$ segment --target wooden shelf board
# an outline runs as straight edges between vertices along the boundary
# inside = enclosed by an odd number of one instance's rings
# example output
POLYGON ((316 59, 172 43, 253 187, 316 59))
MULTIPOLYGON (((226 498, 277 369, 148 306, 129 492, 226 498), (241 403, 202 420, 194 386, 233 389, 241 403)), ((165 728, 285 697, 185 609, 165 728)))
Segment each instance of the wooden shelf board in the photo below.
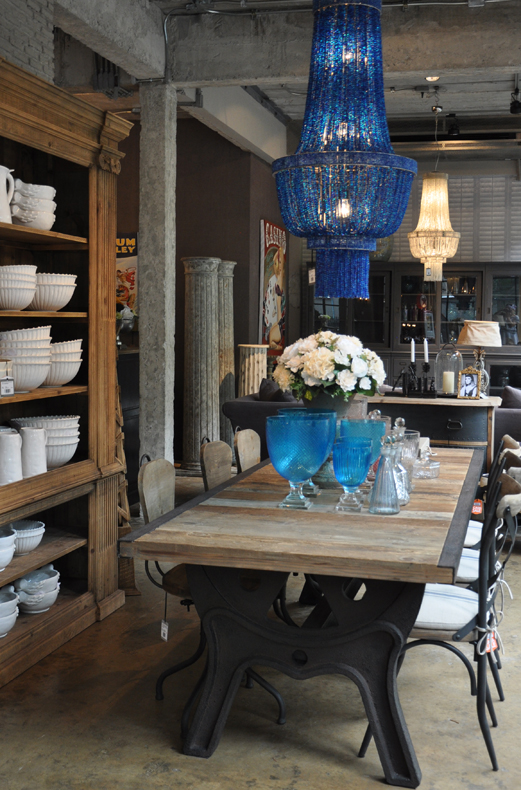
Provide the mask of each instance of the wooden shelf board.
POLYGON ((69 249, 81 248, 85 249, 88 244, 87 238, 58 233, 53 231, 47 231, 6 223, 0 222, 0 242, 28 245, 38 245, 43 247, 52 246, 58 249, 64 245, 69 249))
POLYGON ((0 527, 13 521, 27 518, 31 518, 50 508, 89 494, 94 490, 95 482, 85 483, 85 484, 56 493, 51 496, 44 496, 37 501, 21 505, 0 516, 0 527))
POLYGON ((45 497, 48 507, 53 507, 53 498, 59 499, 65 491, 77 488, 100 478, 100 472, 93 460, 85 460, 70 463, 41 475, 36 476, 0 487, 0 515, 9 514, 16 509, 38 503, 45 497))
POLYGON ((65 318, 84 319, 88 318, 88 312, 75 312, 53 311, 5 310, 0 310, 0 318, 6 317, 23 318, 65 318))
POLYGON ((4 397, 0 398, 0 404, 2 405, 10 403, 58 397, 66 395, 84 394, 88 392, 88 387, 84 385, 65 385, 61 387, 38 388, 26 393, 19 393, 12 396, 4 397))
POLYGON ((44 534, 42 541, 36 549, 24 556, 15 556, 11 562, 0 575, 0 584, 4 586, 19 578, 30 571, 35 570, 87 544, 87 539, 53 528, 48 528, 44 534))
POLYGON ((70 594, 65 590, 60 592, 54 605, 46 612, 39 614, 20 614, 13 628, 0 642, 0 686, 4 685, 59 647, 96 621, 96 606, 93 594, 89 592, 78 595, 70 594))

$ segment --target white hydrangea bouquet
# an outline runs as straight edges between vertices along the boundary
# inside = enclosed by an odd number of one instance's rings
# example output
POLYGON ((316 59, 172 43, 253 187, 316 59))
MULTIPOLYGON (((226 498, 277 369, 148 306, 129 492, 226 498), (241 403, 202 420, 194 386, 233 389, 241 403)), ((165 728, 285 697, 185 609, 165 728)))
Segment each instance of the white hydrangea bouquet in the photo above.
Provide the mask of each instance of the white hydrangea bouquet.
POLYGON ((327 331, 320 331, 287 347, 279 358, 273 377, 282 390, 293 392, 297 399, 311 400, 323 392, 332 397, 342 397, 346 402, 356 393, 368 396, 373 395, 386 378, 386 374, 382 361, 376 353, 364 347, 359 339, 353 336, 342 335, 327 331))

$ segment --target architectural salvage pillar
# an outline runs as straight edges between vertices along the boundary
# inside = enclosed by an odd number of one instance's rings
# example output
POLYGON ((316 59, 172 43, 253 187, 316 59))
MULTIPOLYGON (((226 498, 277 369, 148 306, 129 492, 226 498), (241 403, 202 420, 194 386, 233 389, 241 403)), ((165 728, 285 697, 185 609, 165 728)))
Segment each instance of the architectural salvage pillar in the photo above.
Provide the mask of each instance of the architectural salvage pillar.
POLYGON ((140 155, 140 185, 138 299, 140 342, 140 412, 139 420, 140 454, 147 453, 152 459, 163 458, 173 462, 174 402, 175 326, 175 252, 176 246, 175 225, 176 147, 176 88, 169 83, 140 85, 141 120, 140 155))
POLYGON ((222 404, 235 398, 235 371, 234 348, 234 318, 233 295, 233 279, 236 262, 232 261, 221 261, 218 266, 218 319, 219 367, 219 403, 220 439, 228 444, 233 448, 233 432, 230 420, 222 414, 222 404))
POLYGON ((238 393, 239 397, 259 392, 261 380, 267 377, 267 345, 239 344, 238 347, 240 350, 239 375, 238 393))
POLYGON ((183 455, 182 468, 189 471, 200 472, 200 446, 204 437, 213 442, 220 439, 219 402, 219 332, 218 309, 218 268, 221 263, 219 258, 190 257, 182 259, 185 273, 185 338, 184 363, 183 455))

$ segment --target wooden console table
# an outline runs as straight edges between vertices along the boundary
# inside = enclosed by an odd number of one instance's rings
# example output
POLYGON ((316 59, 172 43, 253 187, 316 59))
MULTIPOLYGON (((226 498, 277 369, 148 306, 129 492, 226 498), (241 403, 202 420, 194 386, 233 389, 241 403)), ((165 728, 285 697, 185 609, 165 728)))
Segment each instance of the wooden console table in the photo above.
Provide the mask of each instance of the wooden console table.
POLYGON ((472 447, 482 447, 487 449, 487 469, 491 465, 494 440, 494 408, 501 406, 501 398, 497 397, 476 400, 452 398, 411 398, 376 395, 369 398, 369 410, 379 408, 383 414, 391 416, 393 420, 398 417, 403 417, 406 421, 406 427, 420 431, 421 435, 430 438, 431 446, 472 447))

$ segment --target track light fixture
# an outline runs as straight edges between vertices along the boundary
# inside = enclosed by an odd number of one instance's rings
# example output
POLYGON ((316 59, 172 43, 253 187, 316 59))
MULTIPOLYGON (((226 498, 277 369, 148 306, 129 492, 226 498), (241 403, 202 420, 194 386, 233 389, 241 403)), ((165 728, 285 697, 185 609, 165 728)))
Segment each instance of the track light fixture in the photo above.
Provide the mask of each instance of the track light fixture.
POLYGON ((460 134, 460 130, 459 125, 456 119, 456 113, 447 114, 447 118, 451 120, 447 132, 448 136, 454 137, 458 137, 460 134))
POLYGON ((519 99, 519 94, 520 92, 517 86, 514 91, 511 95, 510 114, 521 114, 521 102, 519 99))

